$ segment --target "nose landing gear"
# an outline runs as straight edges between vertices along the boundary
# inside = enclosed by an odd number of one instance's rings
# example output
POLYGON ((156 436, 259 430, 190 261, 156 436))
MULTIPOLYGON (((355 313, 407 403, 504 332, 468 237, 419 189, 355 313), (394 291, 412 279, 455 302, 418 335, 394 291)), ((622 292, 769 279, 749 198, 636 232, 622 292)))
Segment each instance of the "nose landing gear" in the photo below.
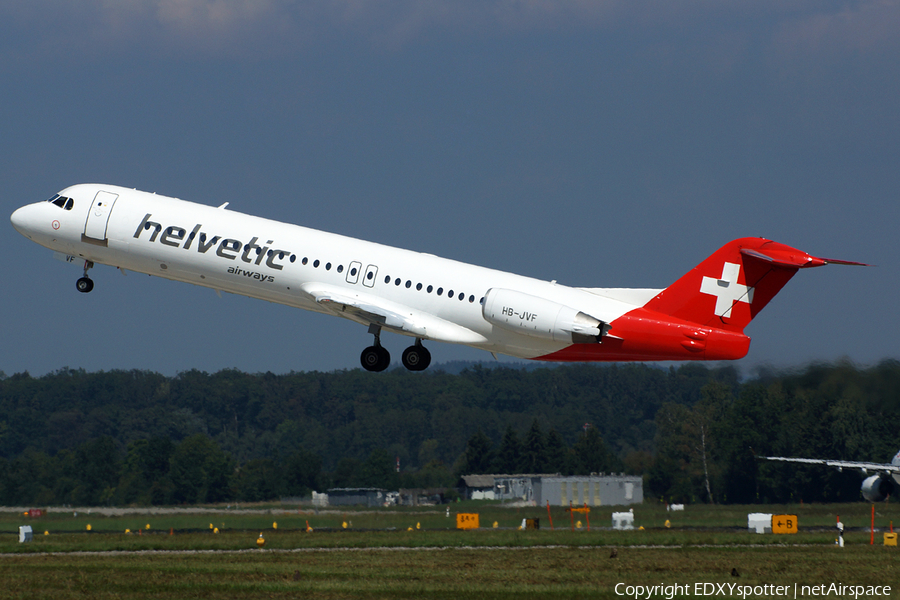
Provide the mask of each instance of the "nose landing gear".
POLYGON ((88 277, 88 270, 94 266, 93 261, 85 261, 84 268, 84 273, 83 277, 79 278, 76 283, 76 287, 79 292, 86 293, 90 292, 94 286, 93 280, 88 277))

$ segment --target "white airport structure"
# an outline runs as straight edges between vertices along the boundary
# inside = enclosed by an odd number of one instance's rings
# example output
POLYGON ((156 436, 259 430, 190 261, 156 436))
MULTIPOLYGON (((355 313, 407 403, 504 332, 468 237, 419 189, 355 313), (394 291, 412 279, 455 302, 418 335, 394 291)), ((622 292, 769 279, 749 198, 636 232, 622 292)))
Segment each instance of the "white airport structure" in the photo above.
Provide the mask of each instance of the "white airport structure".
POLYGON ((19 543, 31 542, 33 539, 33 532, 31 526, 19 526, 19 543))
POLYGON ((772 513, 748 513, 748 530, 759 534, 766 533, 772 533, 772 513))
POLYGON ((612 513, 612 528, 615 530, 634 530, 634 513, 630 511, 628 512, 616 512, 612 513))
POLYGON ((643 502, 642 478, 638 476, 606 474, 583 476, 562 476, 558 474, 491 474, 487 475, 467 475, 462 478, 465 484, 465 495, 467 499, 485 499, 532 502, 537 505, 569 506, 567 505, 608 506, 639 504, 643 502))

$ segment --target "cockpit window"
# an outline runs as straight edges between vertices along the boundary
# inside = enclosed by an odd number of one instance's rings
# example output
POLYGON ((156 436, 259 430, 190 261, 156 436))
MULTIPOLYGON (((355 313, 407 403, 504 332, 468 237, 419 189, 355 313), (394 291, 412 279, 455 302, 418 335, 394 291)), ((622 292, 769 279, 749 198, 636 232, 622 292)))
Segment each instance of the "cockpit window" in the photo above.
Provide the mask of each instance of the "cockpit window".
POLYGON ((74 203, 73 199, 56 194, 51 198, 47 200, 49 202, 57 206, 66 210, 72 210, 74 203))

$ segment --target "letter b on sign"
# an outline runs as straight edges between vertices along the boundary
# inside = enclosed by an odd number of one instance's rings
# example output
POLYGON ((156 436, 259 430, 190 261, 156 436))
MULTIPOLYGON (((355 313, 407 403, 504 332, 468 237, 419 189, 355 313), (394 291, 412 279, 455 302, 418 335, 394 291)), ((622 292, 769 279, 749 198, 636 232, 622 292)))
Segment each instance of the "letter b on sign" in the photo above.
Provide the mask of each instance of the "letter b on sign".
POLYGON ((772 515, 772 534, 796 534, 798 531, 798 524, 797 515, 772 515))

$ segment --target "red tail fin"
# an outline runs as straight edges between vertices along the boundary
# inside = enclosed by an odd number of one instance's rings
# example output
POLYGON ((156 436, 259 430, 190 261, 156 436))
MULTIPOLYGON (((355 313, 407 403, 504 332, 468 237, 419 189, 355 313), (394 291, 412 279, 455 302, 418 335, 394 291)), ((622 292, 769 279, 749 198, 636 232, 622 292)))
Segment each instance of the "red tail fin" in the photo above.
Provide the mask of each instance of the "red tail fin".
POLYGON ((672 316, 687 321, 711 327, 739 332, 763 309, 800 268, 822 266, 828 262, 791 247, 760 238, 743 238, 729 242, 651 300, 645 305, 646 309, 672 316))

